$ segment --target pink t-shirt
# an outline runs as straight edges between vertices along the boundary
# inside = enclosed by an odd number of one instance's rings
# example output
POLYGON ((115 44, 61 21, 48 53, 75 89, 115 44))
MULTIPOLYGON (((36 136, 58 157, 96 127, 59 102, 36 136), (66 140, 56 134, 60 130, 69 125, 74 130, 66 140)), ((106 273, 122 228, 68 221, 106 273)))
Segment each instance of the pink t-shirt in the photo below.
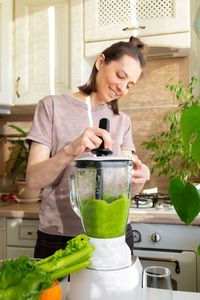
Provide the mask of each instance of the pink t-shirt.
MULTIPOLYGON (((85 129, 90 126, 88 110, 88 105, 67 95, 60 96, 48 96, 41 100, 37 105, 31 129, 24 143, 28 148, 31 144, 31 141, 35 141, 49 147, 52 157, 66 145, 72 143, 76 138, 80 136, 85 129)), ((41 209, 39 215, 39 230, 45 233, 57 235, 74 236, 84 232, 79 217, 73 211, 69 199, 69 187, 68 183, 69 177, 74 173, 73 161, 66 169, 62 171, 54 181, 43 189, 42 196, 41 209)), ((120 151, 125 150, 136 151, 132 141, 131 124, 130 118, 122 112, 118 115, 114 114, 107 104, 100 106, 91 106, 91 113, 94 126, 98 127, 100 118, 106 118, 110 120, 110 134, 115 142, 112 151, 115 156, 120 156, 120 151)), ((81 156, 89 156, 94 155, 91 153, 85 153, 81 156)))

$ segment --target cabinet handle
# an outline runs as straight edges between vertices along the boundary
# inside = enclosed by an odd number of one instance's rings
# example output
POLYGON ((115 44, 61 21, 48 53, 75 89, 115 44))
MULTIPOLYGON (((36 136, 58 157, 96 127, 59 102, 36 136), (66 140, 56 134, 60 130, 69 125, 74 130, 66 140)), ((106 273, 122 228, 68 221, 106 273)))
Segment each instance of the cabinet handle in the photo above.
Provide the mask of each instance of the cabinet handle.
POLYGON ((19 89, 19 85, 20 77, 17 77, 16 82, 16 94, 18 98, 20 98, 19 89))
POLYGON ((132 30, 140 29, 144 29, 147 27, 143 26, 136 26, 138 27, 134 26, 130 26, 132 27, 126 27, 122 29, 123 31, 132 30))
POLYGON ((35 232, 27 232, 27 234, 33 236, 37 236, 37 233, 35 232))
POLYGON ((160 258, 148 257, 140 257, 139 255, 139 259, 142 260, 153 261, 166 262, 175 263, 176 267, 175 266, 175 271, 178 275, 180 272, 180 267, 179 262, 175 259, 160 258))

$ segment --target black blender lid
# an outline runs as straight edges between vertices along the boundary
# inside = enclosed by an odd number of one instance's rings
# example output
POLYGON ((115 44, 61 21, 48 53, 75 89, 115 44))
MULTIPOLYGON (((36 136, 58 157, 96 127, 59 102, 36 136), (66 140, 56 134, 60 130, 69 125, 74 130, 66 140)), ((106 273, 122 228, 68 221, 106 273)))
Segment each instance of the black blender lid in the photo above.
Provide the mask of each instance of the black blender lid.
POLYGON ((129 158, 124 157, 110 156, 92 156, 94 157, 88 156, 90 157, 78 158, 74 160, 75 164, 76 167, 81 168, 92 167, 96 168, 103 167, 117 167, 132 166, 134 162, 134 160, 129 158))

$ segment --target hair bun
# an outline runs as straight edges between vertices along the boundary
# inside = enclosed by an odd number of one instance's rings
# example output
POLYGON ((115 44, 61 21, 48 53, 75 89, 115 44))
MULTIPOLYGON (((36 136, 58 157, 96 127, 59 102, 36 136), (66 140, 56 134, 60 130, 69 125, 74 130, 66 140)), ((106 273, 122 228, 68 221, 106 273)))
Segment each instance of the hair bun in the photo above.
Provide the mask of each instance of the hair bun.
POLYGON ((141 50, 143 50, 145 45, 140 39, 133 36, 131 36, 129 40, 130 43, 134 46, 141 50))

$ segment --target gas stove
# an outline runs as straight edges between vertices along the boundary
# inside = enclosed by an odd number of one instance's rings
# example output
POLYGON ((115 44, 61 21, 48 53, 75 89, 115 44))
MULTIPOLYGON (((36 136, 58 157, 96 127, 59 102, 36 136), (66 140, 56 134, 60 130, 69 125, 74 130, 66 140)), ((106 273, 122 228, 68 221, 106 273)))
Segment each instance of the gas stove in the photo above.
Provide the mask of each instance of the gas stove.
POLYGON ((170 196, 167 194, 157 193, 154 193, 150 194, 141 194, 134 196, 131 200, 131 208, 133 208, 139 210, 154 210, 173 210, 173 207, 170 200, 170 196))

